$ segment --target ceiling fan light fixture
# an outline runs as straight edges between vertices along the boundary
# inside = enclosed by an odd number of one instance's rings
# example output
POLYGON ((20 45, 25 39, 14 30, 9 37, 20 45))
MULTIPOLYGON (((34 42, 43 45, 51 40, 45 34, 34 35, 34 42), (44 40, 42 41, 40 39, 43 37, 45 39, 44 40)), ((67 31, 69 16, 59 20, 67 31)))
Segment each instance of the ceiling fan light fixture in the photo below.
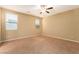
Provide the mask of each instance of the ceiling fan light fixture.
POLYGON ((50 12, 49 11, 54 8, 52 6, 44 5, 40 5, 41 10, 40 14, 46 13, 45 12, 49 14, 50 12))

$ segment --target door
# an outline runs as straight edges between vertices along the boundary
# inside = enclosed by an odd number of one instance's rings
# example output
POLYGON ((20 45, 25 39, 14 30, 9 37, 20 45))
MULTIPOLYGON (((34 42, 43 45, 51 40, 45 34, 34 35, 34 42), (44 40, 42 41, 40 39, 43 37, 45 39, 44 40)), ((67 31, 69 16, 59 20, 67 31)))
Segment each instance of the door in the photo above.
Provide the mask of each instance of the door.
POLYGON ((1 7, 0 9, 0 42, 2 37, 1 34, 2 33, 1 30, 2 26, 1 25, 2 24, 1 17, 1 7))
POLYGON ((0 9, 0 42, 4 42, 5 39, 6 41, 6 36, 5 23, 5 18, 3 10, 4 11, 1 7, 0 9))

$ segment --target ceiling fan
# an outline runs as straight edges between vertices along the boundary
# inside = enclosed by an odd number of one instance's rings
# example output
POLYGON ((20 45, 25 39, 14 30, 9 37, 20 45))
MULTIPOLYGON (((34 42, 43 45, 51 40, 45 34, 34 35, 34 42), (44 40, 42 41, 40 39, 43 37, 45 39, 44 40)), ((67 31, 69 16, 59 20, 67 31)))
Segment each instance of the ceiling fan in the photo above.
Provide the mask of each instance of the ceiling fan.
POLYGON ((49 14, 51 9, 53 9, 53 7, 47 7, 47 5, 41 5, 40 8, 41 6, 41 10, 40 14, 44 13, 45 12, 49 14))

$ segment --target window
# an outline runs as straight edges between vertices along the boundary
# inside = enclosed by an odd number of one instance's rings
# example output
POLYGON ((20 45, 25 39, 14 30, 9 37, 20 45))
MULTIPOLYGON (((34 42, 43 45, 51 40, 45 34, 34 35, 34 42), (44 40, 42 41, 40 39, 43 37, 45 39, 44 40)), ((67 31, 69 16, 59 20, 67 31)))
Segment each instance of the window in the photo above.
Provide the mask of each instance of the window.
POLYGON ((17 30, 17 20, 18 18, 16 14, 11 13, 7 13, 5 14, 6 24, 6 30, 17 30))
POLYGON ((35 20, 35 24, 36 28, 39 28, 40 26, 40 19, 36 18, 35 20))

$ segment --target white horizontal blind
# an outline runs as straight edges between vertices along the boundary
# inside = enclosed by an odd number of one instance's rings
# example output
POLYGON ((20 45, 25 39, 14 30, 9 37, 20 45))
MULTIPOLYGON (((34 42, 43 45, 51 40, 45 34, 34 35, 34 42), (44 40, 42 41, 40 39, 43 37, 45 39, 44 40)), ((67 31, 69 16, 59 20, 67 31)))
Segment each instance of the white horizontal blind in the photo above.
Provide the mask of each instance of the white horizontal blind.
POLYGON ((38 18, 35 19, 35 24, 36 28, 39 28, 40 26, 40 19, 38 18))
POLYGON ((15 14, 11 13, 7 13, 5 14, 6 26, 6 30, 17 30, 17 26, 18 16, 15 14))

